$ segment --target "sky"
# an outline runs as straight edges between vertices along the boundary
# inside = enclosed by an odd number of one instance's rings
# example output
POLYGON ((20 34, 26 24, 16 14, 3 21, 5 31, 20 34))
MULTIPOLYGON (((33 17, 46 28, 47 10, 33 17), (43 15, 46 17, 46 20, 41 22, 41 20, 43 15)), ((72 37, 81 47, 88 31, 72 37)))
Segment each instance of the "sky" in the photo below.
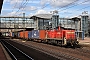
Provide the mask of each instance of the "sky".
POLYGON ((90 0, 4 0, 3 6, 1 14, 1 16, 23 16, 23 13, 25 13, 25 16, 30 16, 38 14, 52 14, 53 11, 57 10, 60 17, 69 17, 78 16, 82 14, 82 12, 87 11, 89 15, 90 13, 90 0))

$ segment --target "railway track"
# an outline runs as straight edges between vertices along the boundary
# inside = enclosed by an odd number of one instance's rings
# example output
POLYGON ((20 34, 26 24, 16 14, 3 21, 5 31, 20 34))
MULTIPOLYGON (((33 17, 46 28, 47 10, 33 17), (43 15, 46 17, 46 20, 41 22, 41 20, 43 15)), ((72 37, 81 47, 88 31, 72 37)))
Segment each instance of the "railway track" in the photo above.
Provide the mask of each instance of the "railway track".
POLYGON ((81 52, 79 53, 83 55, 81 56, 84 56, 90 59, 90 50, 82 48, 83 49, 76 49, 76 51, 81 52))
MULTIPOLYGON (((18 48, 24 52, 29 56, 30 56, 35 60, 58 60, 58 59, 54 57, 43 53, 37 50, 31 48, 23 45, 21 44, 19 44, 9 40, 10 39, 4 39, 4 43, 5 41, 8 45, 8 43, 18 48)), ((22 60, 28 60, 26 59, 21 59, 22 60)), ((17 59, 17 60, 21 60, 19 59, 17 59)), ((10 49, 12 49, 11 47, 10 49)), ((17 52, 16 54, 18 54, 17 52)), ((29 60, 31 60, 30 58, 29 60)), ((3 41, 3 40, 2 39, 2 41, 3 41)), ((17 56, 18 58, 18 55, 17 56)), ((13 58, 13 60, 14 60, 14 59, 13 58)))
MULTIPOLYGON (((66 59, 67 60, 67 59, 72 60, 90 60, 90 51, 82 48, 78 48, 74 49, 70 48, 66 48, 54 46, 49 45, 40 43, 33 42, 29 41, 28 43, 28 41, 24 43, 23 44, 24 44, 30 47, 34 47, 35 48, 46 52, 50 54, 54 55, 54 57, 59 58, 61 57, 66 59)), ((22 43, 23 42, 17 41, 17 43, 18 43, 22 44, 22 43)), ((61 60, 62 60, 62 59, 61 58, 61 60)))
POLYGON ((1 40, 2 45, 3 45, 8 52, 9 54, 12 59, 13 60, 35 60, 29 56, 17 48, 11 44, 3 40, 1 40))
MULTIPOLYGON (((44 46, 43 44, 40 46, 41 45, 31 44, 31 45, 29 45, 30 43, 27 44, 24 44, 26 46, 30 47, 30 48, 32 48, 41 52, 45 53, 46 54, 50 55, 60 60, 82 60, 78 58, 71 55, 65 54, 66 53, 60 52, 60 50, 57 49, 57 50, 53 48, 52 50, 51 47, 48 48, 48 46, 44 46), (36 48, 35 45, 37 46, 36 48), (34 45, 34 46, 33 45, 34 45), (41 46, 42 46, 42 47, 41 46)), ((16 43, 23 44, 24 43, 16 42, 16 43)), ((13 43, 15 43, 15 41, 13 43)))
MULTIPOLYGON (((43 44, 43 43, 31 42, 31 41, 23 42, 20 40, 17 41, 17 40, 12 40, 12 39, 11 40, 7 40, 7 42, 10 42, 11 44, 17 45, 17 47, 20 47, 21 44, 23 46, 23 48, 26 48, 27 50, 28 51, 32 49, 34 51, 34 50, 37 50, 38 52, 36 52, 32 54, 37 54, 38 56, 37 57, 42 57, 41 59, 35 59, 35 60, 42 60, 43 59, 43 60, 47 60, 48 59, 48 60, 55 60, 54 58, 56 58, 56 60, 90 60, 90 57, 89 56, 90 56, 90 51, 82 48, 71 49, 71 48, 63 48, 63 47, 52 46, 53 45, 43 44), (43 54, 47 54, 45 56, 41 54, 41 51, 43 54), (52 56, 52 58, 51 59, 48 56, 52 56), (30 49, 30 48, 32 48, 30 49), (46 58, 48 58, 46 59, 46 58), (39 52, 39 53, 38 53, 39 52), (44 57, 43 56, 44 56, 44 57), (45 58, 45 59, 44 59, 45 58)), ((32 52, 28 52, 30 55, 32 52)))

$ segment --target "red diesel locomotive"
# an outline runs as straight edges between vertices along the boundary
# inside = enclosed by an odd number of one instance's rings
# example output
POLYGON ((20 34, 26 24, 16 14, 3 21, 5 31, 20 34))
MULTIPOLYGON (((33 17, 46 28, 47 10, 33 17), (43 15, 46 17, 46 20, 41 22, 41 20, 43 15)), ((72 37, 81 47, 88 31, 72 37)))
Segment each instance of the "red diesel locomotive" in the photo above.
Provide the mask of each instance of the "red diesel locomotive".
POLYGON ((61 45, 72 45, 70 46, 77 45, 78 44, 78 40, 75 34, 75 30, 69 30, 61 29, 60 27, 56 30, 57 29, 52 30, 48 30, 46 31, 47 33, 46 32, 47 38, 47 42, 53 43, 61 45))

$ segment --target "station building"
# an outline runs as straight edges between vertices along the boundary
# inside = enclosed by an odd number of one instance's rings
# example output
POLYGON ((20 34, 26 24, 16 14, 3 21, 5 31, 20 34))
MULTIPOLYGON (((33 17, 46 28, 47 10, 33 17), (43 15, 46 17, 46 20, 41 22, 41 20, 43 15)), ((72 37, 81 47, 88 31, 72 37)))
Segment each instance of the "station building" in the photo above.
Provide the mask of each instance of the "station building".
POLYGON ((46 29, 46 27, 50 25, 51 22, 52 24, 52 29, 57 28, 55 27, 60 26, 66 29, 72 29, 76 30, 77 36, 78 37, 84 39, 84 37, 88 37, 90 34, 90 23, 89 16, 87 15, 80 15, 79 17, 67 18, 63 18, 59 17, 59 15, 45 14, 41 14, 33 16, 30 18, 34 18, 34 22, 36 18, 36 23, 38 28, 35 29, 46 29), (38 22, 38 23, 37 24, 37 22, 38 22))
MULTIPOLYGON (((90 35, 90 27, 89 29, 90 25, 90 20, 88 15, 80 15, 79 17, 67 18, 61 18, 59 15, 55 14, 57 15, 51 14, 36 14, 38 15, 34 15, 30 17, 25 17, 25 20, 23 20, 23 17, 18 17, 14 18, 16 17, 12 18, 13 17, 7 18, 3 17, 3 19, 1 16, 1 27, 5 28, 3 27, 7 28, 8 26, 10 28, 14 28, 14 29, 11 30, 16 31, 20 30, 20 28, 34 28, 32 29, 37 30, 38 28, 38 30, 50 28, 54 29, 58 26, 60 26, 64 28, 65 29, 72 29, 76 30, 77 36, 77 37, 81 37, 83 40, 85 36, 86 37, 90 35), (16 27, 18 30, 15 30, 15 28, 16 27), (7 21, 4 21, 5 20, 7 21)), ((8 32, 8 29, 7 30, 8 32)))

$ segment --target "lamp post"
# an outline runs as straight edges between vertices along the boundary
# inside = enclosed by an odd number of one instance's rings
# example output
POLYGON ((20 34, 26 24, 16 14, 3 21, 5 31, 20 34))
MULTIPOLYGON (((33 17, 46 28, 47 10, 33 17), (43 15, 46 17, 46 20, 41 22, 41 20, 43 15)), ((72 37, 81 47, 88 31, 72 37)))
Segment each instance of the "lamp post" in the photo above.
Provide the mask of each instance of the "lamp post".
POLYGON ((24 32, 25 28, 25 13, 23 13, 23 36, 25 39, 25 30, 24 32))

